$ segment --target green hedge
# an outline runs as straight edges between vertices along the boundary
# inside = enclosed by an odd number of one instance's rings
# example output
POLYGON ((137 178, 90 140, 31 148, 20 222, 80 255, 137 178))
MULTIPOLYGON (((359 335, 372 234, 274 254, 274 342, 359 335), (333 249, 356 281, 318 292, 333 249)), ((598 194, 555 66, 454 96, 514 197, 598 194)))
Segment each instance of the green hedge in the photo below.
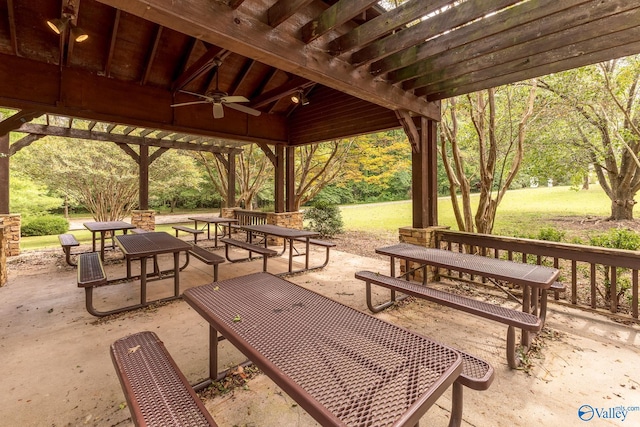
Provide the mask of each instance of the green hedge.
POLYGON ((26 237, 33 236, 41 236, 62 234, 67 232, 69 228, 69 222, 63 217, 48 215, 28 218, 23 221, 21 228, 21 235, 26 237))

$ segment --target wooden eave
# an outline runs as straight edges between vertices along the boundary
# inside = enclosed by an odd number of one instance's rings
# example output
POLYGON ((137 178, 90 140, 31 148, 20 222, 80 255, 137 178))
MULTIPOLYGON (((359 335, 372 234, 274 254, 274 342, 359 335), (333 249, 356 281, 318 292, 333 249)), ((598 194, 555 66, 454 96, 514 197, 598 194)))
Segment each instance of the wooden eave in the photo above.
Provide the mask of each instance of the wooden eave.
POLYGON ((68 0, 9 0, 0 3, 0 105, 29 112, 39 112, 181 134, 273 145, 297 145, 347 137, 401 126, 415 116, 440 119, 439 101, 444 98, 511 83, 640 52, 640 3, 626 0, 433 0, 409 0, 387 11, 380 2, 368 0, 75 0, 75 24, 89 34, 89 41, 74 42, 67 31, 57 37, 45 24, 47 19, 59 18, 68 0), (204 94, 217 86, 224 92, 249 98, 249 106, 262 112, 258 118, 225 107, 225 119, 213 119, 210 104, 171 108, 170 104, 194 101, 195 97, 180 91, 204 94), (305 106, 291 104, 289 97, 302 89, 311 102, 305 106))

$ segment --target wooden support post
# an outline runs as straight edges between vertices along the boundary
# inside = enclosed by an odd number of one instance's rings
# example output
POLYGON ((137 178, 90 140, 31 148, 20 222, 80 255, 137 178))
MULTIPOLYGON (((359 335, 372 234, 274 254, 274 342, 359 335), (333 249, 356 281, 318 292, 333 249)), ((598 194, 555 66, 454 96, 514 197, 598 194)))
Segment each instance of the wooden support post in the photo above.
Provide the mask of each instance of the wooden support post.
POLYGON ((275 180, 274 184, 275 186, 274 193, 275 201, 274 209, 276 213, 281 213, 285 212, 285 149, 283 145, 278 145, 275 147, 276 161, 274 166, 275 172, 275 180))
POLYGON ((148 210, 149 202, 149 147, 146 145, 140 145, 139 164, 139 210, 148 210))
POLYGON ((233 153, 228 153, 228 176, 227 183, 228 181, 227 198, 227 203, 226 207, 229 208, 235 207, 236 201, 235 197, 236 177, 236 155, 233 153))
POLYGON ((415 125, 419 128, 417 146, 412 152, 412 176, 413 228, 424 228, 437 225, 437 141, 436 122, 423 117, 417 119, 415 125))
POLYGON ((285 187, 286 195, 286 212, 295 212, 295 163, 295 147, 286 147, 286 189, 285 187))
POLYGON ((0 214, 9 214, 10 212, 9 201, 10 203, 9 194, 9 160, 10 140, 8 132, 7 134, 0 136, 0 214))

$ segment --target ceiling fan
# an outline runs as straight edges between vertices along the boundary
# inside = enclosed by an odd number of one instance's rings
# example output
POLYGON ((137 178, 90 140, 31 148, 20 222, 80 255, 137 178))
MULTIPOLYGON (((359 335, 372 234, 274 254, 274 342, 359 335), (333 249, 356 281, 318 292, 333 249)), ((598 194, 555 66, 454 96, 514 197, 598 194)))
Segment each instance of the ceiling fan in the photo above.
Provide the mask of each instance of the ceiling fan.
MULTIPOLYGON (((218 83, 218 76, 219 72, 217 69, 216 74, 216 88, 203 94, 201 94, 184 90, 179 90, 180 92, 195 96, 202 98, 201 100, 181 103, 171 104, 171 107, 176 107, 200 104, 208 103, 212 104, 214 119, 224 118, 224 111, 223 106, 225 106, 250 115, 258 116, 262 113, 255 109, 239 104, 237 103, 250 102, 245 96, 230 96, 225 92, 219 90, 218 83)), ((215 62, 216 67, 219 67, 222 63, 221 59, 216 59, 215 62)))

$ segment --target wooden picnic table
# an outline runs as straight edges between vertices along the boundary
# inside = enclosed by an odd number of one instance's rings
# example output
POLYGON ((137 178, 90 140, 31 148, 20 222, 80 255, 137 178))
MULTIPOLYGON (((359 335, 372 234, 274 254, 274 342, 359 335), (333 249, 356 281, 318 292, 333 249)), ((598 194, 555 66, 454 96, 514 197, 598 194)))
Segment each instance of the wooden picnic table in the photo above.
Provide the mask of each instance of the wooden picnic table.
MULTIPOLYGON (((218 334, 228 340, 255 364, 323 426, 414 426, 444 392, 457 380, 462 368, 461 354, 454 349, 334 301, 269 273, 257 273, 187 289, 182 298, 210 324, 210 350, 209 371, 210 381, 218 378, 218 334)), ((454 405, 463 403, 453 393, 454 405)))
POLYGON ((194 228, 198 230, 198 222, 206 223, 207 233, 207 239, 210 240, 211 239, 210 232, 210 228, 211 224, 214 224, 214 247, 218 248, 218 239, 219 235, 218 231, 218 227, 222 225, 222 235, 219 237, 225 237, 225 235, 230 234, 228 231, 225 231, 225 227, 229 227, 231 223, 236 223, 239 221, 236 219, 213 216, 195 216, 187 218, 194 221, 194 228))
POLYGON ((113 239, 116 231, 122 231, 126 235, 128 230, 136 228, 134 225, 123 221, 103 221, 99 222, 86 222, 82 225, 92 233, 92 251, 96 252, 96 235, 100 234, 100 257, 104 262, 105 237, 107 232, 111 233, 112 243, 112 248, 115 248, 115 244, 113 239))

